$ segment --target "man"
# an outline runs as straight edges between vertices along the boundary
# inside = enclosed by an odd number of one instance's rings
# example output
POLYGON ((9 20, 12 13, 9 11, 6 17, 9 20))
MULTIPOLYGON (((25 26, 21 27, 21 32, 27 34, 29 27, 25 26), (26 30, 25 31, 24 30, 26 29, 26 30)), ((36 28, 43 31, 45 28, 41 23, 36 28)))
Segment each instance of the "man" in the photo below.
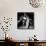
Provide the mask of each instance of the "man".
POLYGON ((20 25, 19 23, 21 22, 23 24, 19 27, 21 28, 28 29, 29 28, 29 24, 30 20, 33 20, 28 18, 30 17, 26 16, 28 15, 24 13, 24 15, 20 17, 19 21, 18 19, 18 24, 20 25))

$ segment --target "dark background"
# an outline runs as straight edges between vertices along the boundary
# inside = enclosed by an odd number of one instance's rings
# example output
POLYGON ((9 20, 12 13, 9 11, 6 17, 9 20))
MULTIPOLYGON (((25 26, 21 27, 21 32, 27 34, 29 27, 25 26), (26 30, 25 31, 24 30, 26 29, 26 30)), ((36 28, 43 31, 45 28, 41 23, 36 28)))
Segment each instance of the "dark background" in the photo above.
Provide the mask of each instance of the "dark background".
MULTIPOLYGON (((29 23, 29 27, 32 26, 33 28, 31 29, 34 29, 34 12, 18 12, 17 15, 17 22, 20 18, 20 17, 24 15, 25 14, 30 18, 28 19, 32 19, 32 21, 30 21, 32 24, 29 23)), ((18 30, 21 25, 22 27, 22 22, 21 22, 17 24, 17 25, 18 30)))

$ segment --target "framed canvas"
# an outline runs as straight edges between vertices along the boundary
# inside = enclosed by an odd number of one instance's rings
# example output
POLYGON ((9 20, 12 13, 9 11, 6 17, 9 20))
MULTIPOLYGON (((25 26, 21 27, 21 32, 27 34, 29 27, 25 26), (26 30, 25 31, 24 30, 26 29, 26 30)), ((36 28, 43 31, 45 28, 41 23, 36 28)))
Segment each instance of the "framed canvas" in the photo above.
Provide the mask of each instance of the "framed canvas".
POLYGON ((18 12, 17 15, 17 29, 34 29, 34 12, 18 12))

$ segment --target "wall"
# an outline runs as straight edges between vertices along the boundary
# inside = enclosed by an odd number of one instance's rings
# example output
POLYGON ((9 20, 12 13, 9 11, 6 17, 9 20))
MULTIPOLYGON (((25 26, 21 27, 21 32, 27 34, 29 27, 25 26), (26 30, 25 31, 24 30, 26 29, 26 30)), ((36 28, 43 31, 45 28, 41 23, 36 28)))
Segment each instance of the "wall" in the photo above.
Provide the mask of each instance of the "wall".
MULTIPOLYGON (((30 38, 28 37, 32 37, 35 33, 37 35, 37 39, 42 40, 46 40, 45 37, 45 33, 46 35, 45 30, 45 16, 43 15, 46 15, 45 11, 46 13, 46 9, 44 5, 42 6, 44 7, 36 8, 31 7, 28 0, 15 0, 17 1, 13 0, 0 0, 0 20, 2 16, 3 18, 4 16, 8 17, 12 17, 13 19, 12 25, 10 31, 7 32, 9 33, 18 40, 26 40, 30 38), (34 22, 35 24, 34 23, 35 27, 33 30, 18 30, 17 27, 17 12, 34 12, 35 16, 34 14, 35 19, 34 17, 35 21, 34 22)), ((0 35, 2 35, 2 32, 4 35, 3 31, 0 31, 0 35)), ((4 39, 4 37, 0 36, 0 39, 4 39)))

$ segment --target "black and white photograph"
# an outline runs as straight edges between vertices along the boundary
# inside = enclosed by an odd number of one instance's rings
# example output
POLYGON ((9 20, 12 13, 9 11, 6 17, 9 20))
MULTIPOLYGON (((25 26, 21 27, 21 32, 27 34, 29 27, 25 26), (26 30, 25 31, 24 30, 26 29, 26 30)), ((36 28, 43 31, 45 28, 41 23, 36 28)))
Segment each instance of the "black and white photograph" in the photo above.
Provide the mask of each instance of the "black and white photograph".
POLYGON ((34 12, 18 12, 17 15, 17 29, 34 29, 34 12))

